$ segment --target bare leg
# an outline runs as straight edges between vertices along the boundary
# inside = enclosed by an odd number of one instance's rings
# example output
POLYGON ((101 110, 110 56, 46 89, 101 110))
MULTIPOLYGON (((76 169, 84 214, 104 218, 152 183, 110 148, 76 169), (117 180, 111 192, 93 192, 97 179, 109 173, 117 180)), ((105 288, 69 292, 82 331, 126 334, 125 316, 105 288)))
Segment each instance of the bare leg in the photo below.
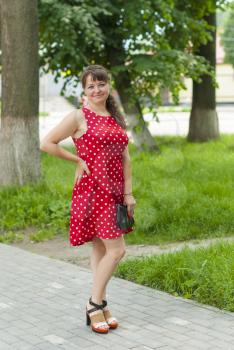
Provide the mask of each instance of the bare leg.
MULTIPOLYGON (((93 282, 95 279, 95 277, 98 265, 101 259, 102 259, 106 252, 106 249, 101 239, 97 237, 94 237, 92 241, 92 251, 90 261, 91 268, 93 272, 93 282)), ((97 310, 97 311, 92 312, 92 317, 95 317, 94 315, 102 314, 101 315, 98 319, 96 315, 96 323, 97 322, 102 322, 106 319, 104 318, 101 310, 97 310)), ((88 301, 86 306, 89 311, 90 309, 94 307, 88 303, 90 302, 88 301)), ((106 326, 102 325, 102 328, 108 328, 107 324, 106 326)), ((103 300, 105 297, 105 290, 103 294, 103 300)), ((93 298, 92 296, 92 300, 94 301, 93 298)))
POLYGON ((102 303, 103 295, 104 295, 107 284, 111 277, 119 262, 125 253, 125 244, 123 236, 115 239, 101 239, 105 247, 106 251, 103 257, 99 259, 99 263, 96 266, 93 283, 92 295, 92 299, 94 303, 100 304, 102 303))
MULTIPOLYGON (((100 261, 104 256, 106 252, 106 249, 104 244, 100 238, 96 237, 94 237, 92 241, 93 245, 90 261, 91 268, 93 272, 93 282, 95 279, 96 273, 98 265, 100 261)), ((106 288, 103 293, 102 299, 106 299, 106 288)))

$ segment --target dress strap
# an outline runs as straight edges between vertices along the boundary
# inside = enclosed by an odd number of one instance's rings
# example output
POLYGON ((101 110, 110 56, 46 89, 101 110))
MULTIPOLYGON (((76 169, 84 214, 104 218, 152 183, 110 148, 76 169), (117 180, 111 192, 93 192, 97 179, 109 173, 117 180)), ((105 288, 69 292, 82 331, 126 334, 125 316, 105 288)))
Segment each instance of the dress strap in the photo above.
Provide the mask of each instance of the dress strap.
POLYGON ((81 108, 84 117, 86 121, 86 122, 88 126, 88 121, 89 113, 88 109, 84 107, 82 107, 82 110, 81 108))
POLYGON ((82 107, 82 111, 84 114, 86 118, 88 116, 90 111, 89 110, 88 108, 84 107, 82 107))

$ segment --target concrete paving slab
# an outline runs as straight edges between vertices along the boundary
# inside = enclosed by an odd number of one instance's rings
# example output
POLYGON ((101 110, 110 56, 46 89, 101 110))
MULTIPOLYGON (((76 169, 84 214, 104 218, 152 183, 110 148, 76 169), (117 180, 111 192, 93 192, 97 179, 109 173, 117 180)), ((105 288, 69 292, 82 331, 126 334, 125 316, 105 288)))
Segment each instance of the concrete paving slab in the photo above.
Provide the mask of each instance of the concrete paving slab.
POLYGON ((118 328, 103 335, 92 332, 85 322, 85 305, 90 295, 92 283, 92 275, 90 270, 69 263, 33 253, 5 244, 0 244, 0 350, 50 350, 64 349, 68 350, 79 349, 146 350, 157 349, 167 350, 172 349, 184 349, 188 350, 197 349, 223 349, 234 350, 234 314, 188 300, 184 300, 156 290, 117 278, 112 277, 107 290, 107 296, 109 304, 121 324, 118 328))

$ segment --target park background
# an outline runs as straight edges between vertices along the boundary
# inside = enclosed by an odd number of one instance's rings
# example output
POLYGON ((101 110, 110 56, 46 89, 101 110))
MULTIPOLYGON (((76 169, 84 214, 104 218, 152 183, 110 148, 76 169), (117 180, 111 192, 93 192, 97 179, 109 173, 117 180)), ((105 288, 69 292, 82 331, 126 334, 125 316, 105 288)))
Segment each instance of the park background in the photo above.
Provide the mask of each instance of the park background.
MULTIPOLYGON (((233 120, 234 102, 234 79, 233 75, 234 55, 234 13, 230 1, 184 1, 170 1, 166 4, 159 1, 82 1, 24 1, 1 2, 1 79, 0 186, 0 241, 88 267, 88 258, 90 246, 71 249, 68 245, 68 228, 70 203, 74 171, 74 165, 41 153, 39 149, 40 138, 71 110, 78 107, 80 90, 78 77, 83 67, 89 63, 99 63, 108 67, 112 74, 114 92, 127 118, 133 173, 133 190, 137 203, 135 211, 136 226, 133 234, 125 236, 129 253, 116 271, 115 275, 161 290, 229 310, 234 311, 233 239, 234 225, 233 217, 234 203, 233 173, 234 165, 234 124, 233 120)), ((65 140, 63 146, 75 150, 70 140, 65 140)))

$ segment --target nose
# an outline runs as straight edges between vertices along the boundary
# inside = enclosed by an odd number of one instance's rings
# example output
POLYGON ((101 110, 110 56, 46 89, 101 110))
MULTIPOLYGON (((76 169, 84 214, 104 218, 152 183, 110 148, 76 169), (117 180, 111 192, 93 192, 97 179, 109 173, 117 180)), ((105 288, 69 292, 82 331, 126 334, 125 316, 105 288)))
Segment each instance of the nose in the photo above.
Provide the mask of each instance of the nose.
POLYGON ((95 93, 99 93, 100 92, 100 88, 97 84, 95 87, 95 91, 94 89, 95 93))

